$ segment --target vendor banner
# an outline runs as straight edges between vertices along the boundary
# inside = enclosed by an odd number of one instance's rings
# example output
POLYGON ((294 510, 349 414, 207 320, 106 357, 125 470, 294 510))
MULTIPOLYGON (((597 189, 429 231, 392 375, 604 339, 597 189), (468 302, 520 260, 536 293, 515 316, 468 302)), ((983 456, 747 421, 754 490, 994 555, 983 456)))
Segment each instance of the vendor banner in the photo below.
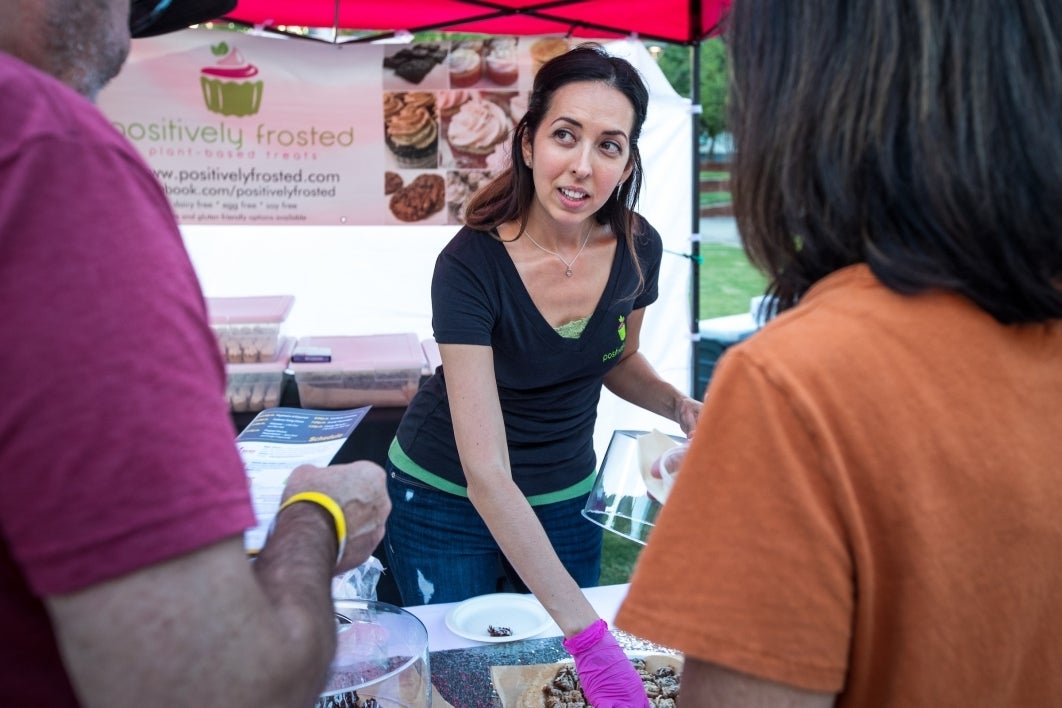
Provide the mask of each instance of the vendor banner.
POLYGON ((546 37, 498 37, 450 42, 399 44, 342 44, 200 29, 134 41, 131 55, 121 74, 104 89, 97 102, 114 126, 136 146, 162 184, 181 224, 315 225, 460 224, 466 197, 507 162, 511 130, 524 112, 534 72, 542 62, 568 48, 567 39, 546 37))

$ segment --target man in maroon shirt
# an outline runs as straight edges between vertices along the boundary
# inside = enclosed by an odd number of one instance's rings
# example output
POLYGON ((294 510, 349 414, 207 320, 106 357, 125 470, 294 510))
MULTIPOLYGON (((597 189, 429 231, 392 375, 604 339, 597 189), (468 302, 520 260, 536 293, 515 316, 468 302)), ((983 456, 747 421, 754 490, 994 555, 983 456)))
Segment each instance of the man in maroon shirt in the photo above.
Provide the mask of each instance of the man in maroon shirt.
POLYGON ((247 482, 224 401, 225 369, 208 321, 199 285, 165 195, 148 167, 90 101, 119 70, 128 52, 131 31, 153 35, 231 10, 232 2, 96 0, 0 0, 0 268, 0 369, 8 373, 0 416, 0 689, 0 706, 233 706, 310 705, 321 689, 336 644, 329 579, 365 560, 381 539, 389 505, 382 469, 368 461, 327 469, 301 467, 291 474, 273 534, 253 565, 244 555, 243 531, 255 523, 247 482))

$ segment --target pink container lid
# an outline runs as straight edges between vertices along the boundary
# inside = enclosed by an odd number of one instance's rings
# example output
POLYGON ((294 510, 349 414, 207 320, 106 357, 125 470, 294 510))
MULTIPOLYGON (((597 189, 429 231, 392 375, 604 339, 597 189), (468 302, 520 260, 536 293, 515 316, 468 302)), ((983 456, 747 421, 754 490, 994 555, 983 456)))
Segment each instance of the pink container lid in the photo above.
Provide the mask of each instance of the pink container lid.
POLYGON ((287 318, 294 303, 294 295, 277 295, 275 296, 219 297, 205 298, 211 325, 263 323, 279 323, 287 318))
POLYGON ((343 336, 316 336, 299 338, 297 347, 323 347, 331 350, 331 362, 293 362, 292 367, 295 371, 366 370, 400 368, 421 370, 425 363, 425 354, 415 333, 343 336))

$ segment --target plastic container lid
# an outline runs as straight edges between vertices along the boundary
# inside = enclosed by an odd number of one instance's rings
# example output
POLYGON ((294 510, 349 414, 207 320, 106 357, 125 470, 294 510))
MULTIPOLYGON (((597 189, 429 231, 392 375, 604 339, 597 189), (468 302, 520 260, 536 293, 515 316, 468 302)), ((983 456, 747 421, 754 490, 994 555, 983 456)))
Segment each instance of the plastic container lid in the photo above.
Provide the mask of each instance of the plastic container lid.
POLYGON ((262 323, 263 322, 277 323, 282 322, 287 318, 294 303, 294 295, 277 295, 275 296, 226 297, 205 298, 211 325, 262 323))
POLYGON ((339 705, 354 705, 354 691, 358 692, 358 705, 377 705, 381 707, 406 706, 416 708, 431 705, 430 661, 427 629, 416 616, 405 610, 382 602, 367 600, 334 600, 337 627, 337 646, 327 681, 315 708, 339 705))
POLYGON ((418 372, 425 366, 425 356, 419 341, 414 333, 326 337, 322 336, 303 337, 298 340, 298 347, 316 348, 321 347, 331 349, 331 362, 293 362, 293 370, 306 372, 335 370, 344 371, 368 371, 380 369, 414 369, 418 372))

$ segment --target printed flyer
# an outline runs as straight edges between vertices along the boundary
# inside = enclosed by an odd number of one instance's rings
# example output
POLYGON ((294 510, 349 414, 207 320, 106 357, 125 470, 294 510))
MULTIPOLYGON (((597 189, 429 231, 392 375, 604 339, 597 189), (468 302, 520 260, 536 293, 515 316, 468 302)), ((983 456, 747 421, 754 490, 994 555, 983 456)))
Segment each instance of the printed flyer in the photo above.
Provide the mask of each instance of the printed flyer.
POLYGON ((162 184, 181 224, 336 225, 461 224, 467 197, 508 162, 512 128, 523 115, 535 71, 545 61, 568 48, 568 39, 553 37, 499 37, 448 42, 397 44, 338 44, 223 31, 196 29, 135 41, 122 73, 102 91, 97 103, 115 127, 136 146, 162 184))
POLYGON ((263 546, 271 523, 276 513, 286 481, 292 470, 303 464, 327 466, 371 408, 367 406, 356 409, 332 411, 280 407, 267 409, 258 414, 237 437, 236 443, 248 475, 257 522, 256 527, 245 532, 245 548, 250 553, 257 553, 263 546))

